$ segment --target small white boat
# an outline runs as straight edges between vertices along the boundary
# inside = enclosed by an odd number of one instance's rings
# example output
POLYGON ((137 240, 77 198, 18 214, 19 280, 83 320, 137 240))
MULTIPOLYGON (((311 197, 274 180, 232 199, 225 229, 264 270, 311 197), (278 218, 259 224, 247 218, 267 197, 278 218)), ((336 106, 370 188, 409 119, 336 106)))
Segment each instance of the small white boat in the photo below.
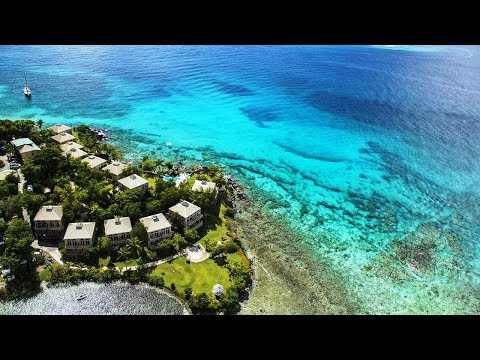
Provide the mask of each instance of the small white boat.
POLYGON ((77 301, 79 301, 84 299, 88 296, 85 294, 80 295, 77 299, 77 301))
POLYGON ((172 143, 171 142, 167 142, 166 145, 168 147, 172 147, 172 143))
POLYGON ((31 98, 31 92, 27 85, 26 76, 25 79, 25 85, 23 89, 23 92, 25 96, 29 98, 30 96, 31 98))

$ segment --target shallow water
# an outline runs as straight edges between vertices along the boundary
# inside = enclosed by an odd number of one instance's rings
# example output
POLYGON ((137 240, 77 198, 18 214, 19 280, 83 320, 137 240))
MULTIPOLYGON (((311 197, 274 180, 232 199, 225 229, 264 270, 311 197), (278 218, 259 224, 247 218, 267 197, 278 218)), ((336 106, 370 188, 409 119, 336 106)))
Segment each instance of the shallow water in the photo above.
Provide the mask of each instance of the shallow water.
POLYGON ((76 286, 68 285, 59 285, 52 287, 44 287, 43 291, 31 298, 20 301, 0 303, 0 315, 41 315, 45 314, 52 315, 180 315, 188 313, 179 301, 165 292, 147 285, 131 285, 124 283, 98 284, 86 282, 76 286), (88 296, 82 300, 76 299, 83 294, 88 296))
POLYGON ((477 313, 480 309, 479 265, 480 209, 480 48, 473 47, 431 46, 370 47, 362 46, 138 46, 26 47, 0 47, 0 116, 41 118, 49 123, 88 124, 109 129, 110 138, 125 151, 127 159, 136 159, 146 154, 171 159, 221 163, 250 188, 246 190, 269 220, 257 218, 247 209, 244 215, 259 234, 250 231, 252 248, 273 245, 276 262, 260 250, 256 256, 269 272, 279 272, 278 281, 267 286, 259 280, 255 290, 273 312, 289 312, 288 303, 277 307, 276 294, 287 287, 292 293, 313 293, 315 278, 328 268, 328 285, 339 289, 334 301, 339 307, 323 306, 320 300, 292 305, 291 312, 422 313, 477 313), (20 91, 24 72, 33 94, 31 100, 26 100, 20 91), (32 59, 27 69, 23 60, 27 57, 32 59), (296 236, 285 236, 291 230, 296 236), (285 227, 280 233, 278 223, 285 227))

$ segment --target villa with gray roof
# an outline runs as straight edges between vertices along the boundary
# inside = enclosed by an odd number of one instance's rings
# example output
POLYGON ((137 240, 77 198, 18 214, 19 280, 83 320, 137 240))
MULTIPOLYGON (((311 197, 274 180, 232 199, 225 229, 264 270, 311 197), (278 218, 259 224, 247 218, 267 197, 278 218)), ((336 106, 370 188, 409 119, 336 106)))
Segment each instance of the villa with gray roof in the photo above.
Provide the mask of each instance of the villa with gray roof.
POLYGON ((66 133, 70 133, 72 132, 72 128, 68 126, 61 124, 57 124, 49 128, 48 129, 52 130, 54 134, 60 134, 65 132, 66 133))
POLYGON ((100 168, 106 165, 107 164, 107 160, 104 159, 93 155, 90 155, 85 158, 82 161, 92 168, 100 168))
POLYGON ((51 137, 53 140, 61 144, 74 140, 75 138, 74 136, 68 133, 64 132, 59 134, 58 134, 51 137))
POLYGON ((140 219, 140 221, 145 227, 147 231, 148 235, 148 249, 156 249, 159 241, 165 238, 170 238, 173 234, 172 235, 171 225, 163 214, 159 213, 154 215, 148 216, 140 219))
POLYGON ((65 150, 63 152, 65 156, 70 155, 74 158, 82 158, 86 156, 87 154, 88 153, 79 148, 72 146, 70 147, 69 147, 65 150))
POLYGON ((84 146, 73 141, 69 141, 69 142, 63 144, 59 147, 63 150, 61 151, 68 151, 69 148, 75 147, 79 149, 82 149, 84 146))
POLYGON ((114 180, 118 180, 123 172, 127 167, 128 166, 118 161, 112 161, 112 163, 104 167, 102 170, 107 171, 111 174, 114 180))
POLYGON ((201 191, 207 192, 211 192, 215 193, 215 198, 217 197, 218 193, 218 189, 215 183, 203 180, 195 180, 194 185, 193 183, 192 190, 194 191, 198 191, 203 192, 201 191))
POLYGON ((11 144, 21 157, 23 161, 24 160, 27 159, 31 157, 35 151, 39 151, 40 149, 37 145, 27 138, 19 138, 21 139, 16 139, 11 141, 11 144))
POLYGON ((187 227, 196 229, 203 225, 203 220, 202 222, 203 215, 201 212, 201 208, 185 200, 181 200, 180 202, 173 206, 169 208, 169 212, 177 214, 181 217, 183 227, 187 227))
POLYGON ((105 236, 109 238, 113 247, 118 247, 123 245, 130 239, 132 227, 131 225, 131 221, 129 217, 116 217, 113 219, 109 219, 104 221, 105 236))
POLYGON ((34 225, 35 233, 39 240, 46 239, 62 239, 64 233, 63 216, 63 210, 61 205, 48 205, 46 206, 42 206, 38 212, 33 220, 34 225))
POLYGON ((95 222, 80 222, 78 223, 70 223, 67 228, 64 237, 65 246, 66 250, 73 253, 82 251, 93 246, 95 239, 95 222))
POLYGON ((148 181, 145 179, 136 174, 132 174, 132 175, 126 177, 119 180, 118 179, 119 187, 119 188, 123 190, 143 187, 144 188, 148 188, 148 181))

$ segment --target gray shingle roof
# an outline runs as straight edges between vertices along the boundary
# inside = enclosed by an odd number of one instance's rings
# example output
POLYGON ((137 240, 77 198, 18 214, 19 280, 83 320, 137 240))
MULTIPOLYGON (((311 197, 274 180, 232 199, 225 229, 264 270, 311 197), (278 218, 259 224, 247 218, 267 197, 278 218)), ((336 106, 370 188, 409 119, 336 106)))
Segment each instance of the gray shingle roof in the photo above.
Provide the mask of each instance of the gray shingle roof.
POLYGON ((127 167, 128 166, 124 164, 117 161, 113 161, 113 162, 102 169, 102 170, 107 171, 117 176, 121 174, 127 167))
POLYGON ((71 130, 71 128, 65 125, 61 124, 57 124, 49 128, 50 129, 56 134, 61 134, 59 133, 65 132, 71 130))
POLYGON ((53 136, 51 138, 59 143, 63 143, 71 141, 75 139, 76 138, 72 135, 68 133, 64 132, 53 136))
POLYGON ((53 206, 50 205, 46 206, 42 206, 35 216, 34 221, 44 221, 57 220, 61 221, 63 216, 63 209, 61 205, 57 205, 53 206))
POLYGON ((184 218, 187 218, 199 210, 201 210, 201 208, 187 201, 183 200, 180 201, 180 202, 173 206, 169 208, 169 210, 178 214, 184 218))
POLYGON ((147 232, 151 232, 171 227, 171 225, 166 218, 163 213, 159 213, 154 215, 145 217, 140 219, 140 220, 147 230, 147 232))
POLYGON ((136 174, 132 174, 132 175, 126 177, 119 180, 117 181, 121 184, 129 189, 132 189, 143 185, 148 184, 148 181, 145 179, 136 174))
POLYGON ((93 238, 94 233, 95 229, 95 222, 84 222, 82 223, 70 223, 67 228, 65 233, 64 240, 73 239, 89 239, 93 238))
POLYGON ((113 219, 109 219, 104 221, 105 233, 106 236, 111 235, 130 232, 132 230, 131 221, 129 217, 120 217, 122 218, 118 218, 118 223, 115 218, 113 219))
POLYGON ((108 162, 104 159, 93 155, 90 155, 81 161, 87 163, 90 167, 95 168, 93 167, 98 167, 108 162))

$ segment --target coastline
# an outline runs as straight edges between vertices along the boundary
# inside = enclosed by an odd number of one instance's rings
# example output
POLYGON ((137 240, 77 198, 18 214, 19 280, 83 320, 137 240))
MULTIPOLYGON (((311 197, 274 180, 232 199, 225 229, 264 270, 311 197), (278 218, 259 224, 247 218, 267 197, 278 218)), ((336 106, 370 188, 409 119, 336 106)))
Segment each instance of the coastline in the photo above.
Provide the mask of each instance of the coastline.
POLYGON ((278 221, 263 213, 261 208, 255 200, 243 200, 237 203, 239 212, 236 217, 235 221, 242 230, 241 239, 245 252, 250 259, 253 272, 253 283, 249 291, 248 298, 242 302, 239 314, 316 314, 320 315, 331 314, 349 314, 358 313, 358 308, 353 302, 348 300, 347 291, 335 278, 333 272, 318 259, 314 259, 300 244, 299 235, 278 221), (286 238, 291 240, 293 246, 284 246, 286 238))

